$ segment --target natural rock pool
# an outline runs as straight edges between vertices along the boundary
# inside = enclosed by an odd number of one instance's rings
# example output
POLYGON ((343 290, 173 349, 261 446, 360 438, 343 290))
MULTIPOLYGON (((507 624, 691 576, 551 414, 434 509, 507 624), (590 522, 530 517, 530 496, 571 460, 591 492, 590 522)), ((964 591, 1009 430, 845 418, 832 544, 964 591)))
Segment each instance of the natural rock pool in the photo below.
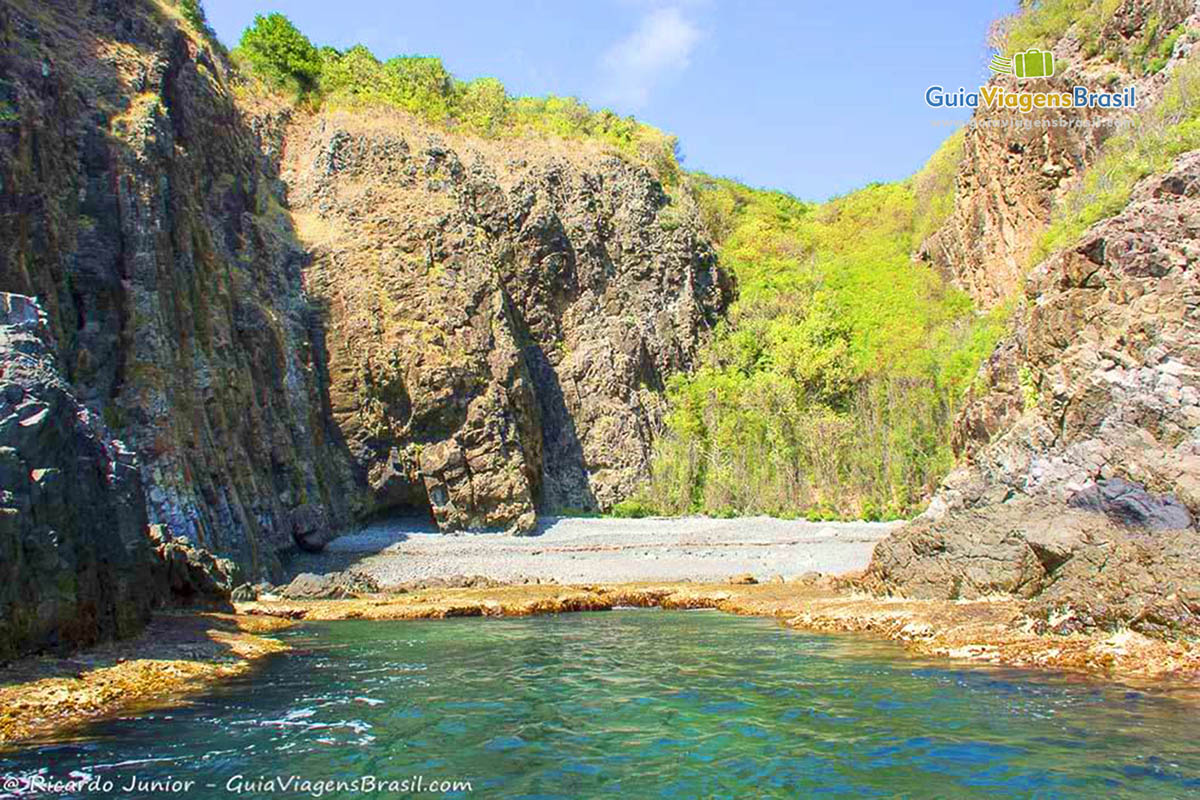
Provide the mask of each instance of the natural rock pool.
POLYGON ((497 798, 792 797, 816 794, 834 797, 1200 797, 1200 712, 1190 703, 1066 676, 913 661, 896 646, 859 638, 811 636, 787 630, 768 620, 703 612, 627 611, 534 618, 429 622, 342 622, 305 625, 283 634, 296 651, 269 660, 260 671, 180 708, 98 723, 81 738, 0 755, 5 791, 20 790, 32 776, 94 782, 64 796, 328 797, 436 796, 497 798), (429 792, 431 782, 470 781, 471 791, 429 792), (420 794, 386 782, 421 780, 420 794), (325 783, 357 779, 360 791, 325 783), (390 791, 369 792, 371 779, 390 791))

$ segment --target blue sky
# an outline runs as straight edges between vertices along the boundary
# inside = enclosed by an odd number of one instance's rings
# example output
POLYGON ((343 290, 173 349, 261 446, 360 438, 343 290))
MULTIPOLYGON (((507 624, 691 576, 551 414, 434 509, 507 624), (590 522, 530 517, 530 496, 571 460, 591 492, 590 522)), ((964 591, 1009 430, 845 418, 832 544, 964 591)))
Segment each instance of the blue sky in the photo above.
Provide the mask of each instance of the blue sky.
POLYGON ((435 54, 459 78, 497 76, 512 94, 576 95, 591 105, 633 115, 680 137, 686 166, 793 193, 803 199, 822 200, 874 181, 900 179, 916 171, 952 129, 936 124, 945 120, 963 121, 965 114, 927 108, 923 91, 935 82, 949 89, 978 86, 987 76, 986 30, 992 20, 1015 9, 1017 0, 927 0, 919 3, 831 0, 720 2, 716 0, 597 0, 588 3, 496 0, 402 2, 384 0, 205 0, 206 15, 222 40, 232 46, 256 13, 283 11, 316 43, 343 47, 362 42, 383 58, 399 54, 435 54))

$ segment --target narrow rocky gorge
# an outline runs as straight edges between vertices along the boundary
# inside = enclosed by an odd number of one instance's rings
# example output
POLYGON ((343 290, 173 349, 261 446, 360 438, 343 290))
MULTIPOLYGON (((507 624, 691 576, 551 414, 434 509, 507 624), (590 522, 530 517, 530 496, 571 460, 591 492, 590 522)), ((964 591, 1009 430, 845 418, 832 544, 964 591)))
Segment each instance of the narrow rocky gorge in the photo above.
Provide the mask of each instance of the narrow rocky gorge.
POLYGON ((731 292, 690 208, 672 204, 653 172, 594 144, 542 140, 506 145, 451 135, 402 115, 315 114, 244 93, 223 49, 168 4, 98 0, 80 5, 6 0, 0 4, 0 293, 0 457, 5 626, 0 656, 129 633, 159 604, 228 592, 231 584, 279 577, 279 550, 317 549, 344 527, 377 512, 431 514, 446 531, 488 527, 529 530, 539 509, 595 511, 625 496, 644 473, 668 375, 688 367, 731 292))
MULTIPOLYGON (((239 77, 224 49, 170 2, 0 0, 0 578, 0 659, 132 634, 164 604, 226 605, 233 585, 280 580, 282 551, 317 550, 342 531, 375 515, 417 515, 444 531, 533 531, 539 514, 607 511, 645 482, 666 413, 670 376, 694 370, 736 293, 702 227, 695 199, 668 174, 601 139, 544 135, 484 136, 387 107, 295 102, 239 77)), ((951 214, 917 251, 986 311, 1013 307, 1006 333, 982 368, 954 428, 957 463, 925 514, 879 544, 862 583, 876 593, 947 599, 1013 595, 1029 600, 1041 630, 1058 633, 1126 625, 1159 636, 1200 630, 1200 569, 1195 558, 1200 502, 1200 150, 1138 183, 1127 207, 1035 266, 1036 245, 1062 201, 1095 163, 1110 132, 1088 111, 1071 125, 1038 127, 1065 112, 1035 111, 1024 126, 991 125, 1014 113, 979 110, 964 142, 951 214)), ((1022 89, 1133 82, 1143 104, 1154 104, 1196 43, 1180 37, 1164 70, 1134 73, 1087 54, 1085 43, 1067 34, 1053 48, 1063 72, 1022 89)), ((1147 29, 1200 28, 1195 1, 1123 0, 1097 38, 1121 59, 1138 49, 1147 29)))

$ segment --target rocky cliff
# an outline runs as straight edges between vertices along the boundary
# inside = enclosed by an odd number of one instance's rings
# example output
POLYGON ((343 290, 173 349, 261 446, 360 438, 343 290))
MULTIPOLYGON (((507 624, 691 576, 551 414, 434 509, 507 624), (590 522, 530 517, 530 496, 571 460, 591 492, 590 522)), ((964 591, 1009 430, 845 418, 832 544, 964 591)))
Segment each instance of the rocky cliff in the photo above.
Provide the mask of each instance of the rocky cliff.
POLYGON ((47 316, 33 298, 0 292, 0 468, 0 662, 29 649, 77 646, 138 631, 154 606, 183 603, 226 608, 236 565, 199 548, 160 525, 148 525, 146 501, 135 455, 121 441, 111 438, 102 420, 75 397, 57 364, 47 316))
POLYGON ((727 302, 729 291, 691 212, 672 204, 650 172, 585 141, 490 141, 433 132, 396 112, 370 116, 333 112, 297 120, 288 134, 285 174, 300 238, 313 255, 304 279, 312 298, 325 309, 332 415, 368 480, 374 509, 415 508, 432 513, 442 528, 532 528, 536 510, 603 510, 630 493, 647 473, 651 444, 662 419, 666 376, 691 366, 700 342, 727 302))
POLYGON ((1008 592, 1036 598, 1042 616, 1063 631, 1082 626, 1127 624, 1151 632, 1200 627, 1200 560, 1195 557, 1200 496, 1200 182, 1200 152, 1183 156, 1168 174, 1143 180, 1124 212, 1093 227, 1079 244, 1048 259, 1029 275, 1011 332, 988 360, 956 430, 965 463, 948 477, 926 516, 879 546, 866 580, 877 589, 918 596, 957 598, 1008 592))
MULTIPOLYGON (((1116 128, 1103 122, 1121 118, 1122 114, 1108 109, 1036 109, 1022 114, 1011 109, 980 107, 974 114, 964 136, 962 159, 957 172, 955 202, 950 218, 921 245, 919 257, 927 260, 972 295, 979 307, 986 309, 1003 302, 1019 293, 1039 238, 1051 220, 1055 205, 1095 160, 1101 144, 1116 128)), ((1142 53, 1171 30, 1200 26, 1200 17, 1195 0, 1123 0, 1096 36, 1096 41, 1082 41, 1073 29, 1052 47, 1057 67, 1052 79, 1025 80, 1003 75, 994 76, 987 85, 1007 91, 1069 91, 1076 85, 1117 88, 1135 87, 1141 109, 1155 102, 1169 78, 1169 69, 1149 74, 1131 67, 1132 53, 1142 53)), ((1186 36, 1176 40, 1174 58, 1182 58, 1194 45, 1186 36)))
MULTIPOLYGON (((1034 244, 1050 220, 1053 204, 1088 168, 1106 129, 1083 126, 1029 130, 978 125, 967 133, 954 214, 927 242, 924 252, 986 306, 1012 299, 1015 306, 1008 331, 982 369, 954 426, 960 466, 946 479, 926 514, 878 547, 865 582, 876 591, 924 597, 967 598, 1009 593, 1029 597, 1039 624, 1063 633, 1087 627, 1124 625, 1159 634, 1200 628, 1200 560, 1195 558, 1200 514, 1200 281, 1200 152, 1186 154, 1164 175, 1146 178, 1136 186, 1124 211, 1091 227, 1080 241, 1028 271, 1034 244)), ((1153 31, 1197 23, 1195 3, 1125 0, 1100 32, 1090 51, 1124 54, 1153 31)), ((1069 63, 1064 83, 1098 80, 1107 60, 1086 56, 1087 44, 1068 34, 1055 48, 1057 60, 1069 63)), ((1137 79, 1141 109, 1157 101, 1171 68, 1137 79)), ((1175 65, 1187 56, 1191 46, 1182 36, 1170 56, 1175 65)), ((976 122, 996 116, 980 111, 976 122)))
POLYGON ((644 473, 668 374, 689 367, 703 336, 727 302, 728 288, 688 206, 671 202, 652 171, 589 141, 471 139, 392 112, 306 113, 240 88, 222 49, 172 3, 1 1, 0 12, 0 292, 12 293, 13 327, 3 334, 0 452, 4 465, 5 618, 15 627, 37 617, 27 636, 9 627, 1 654, 44 645, 75 618, 80 641, 130 631, 152 604, 241 581, 276 576, 281 548, 321 546, 338 528, 374 512, 420 511, 448 530, 483 527, 530 529, 537 509, 604 509, 629 492, 644 473))
POLYGON ((148 614, 155 596, 145 588, 152 578, 150 540, 146 535, 146 510, 133 454, 104 437, 99 421, 72 396, 55 363, 45 314, 30 297, 0 293, 0 462, 0 659, 6 659, 30 643, 84 642, 137 630, 148 614))
POLYGON ((270 127, 238 111, 221 55, 155 4, 95 2, 76 9, 69 3, 0 4, 0 74, 8 111, 0 129, 5 142, 0 154, 0 289, 37 297, 45 307, 61 373, 82 405, 135 453, 145 492, 147 520, 239 562, 250 576, 272 573, 277 549, 349 516, 354 495, 349 464, 325 415, 317 347, 319 320, 302 292, 300 270, 305 255, 292 235, 274 163, 263 148, 271 143, 270 127))

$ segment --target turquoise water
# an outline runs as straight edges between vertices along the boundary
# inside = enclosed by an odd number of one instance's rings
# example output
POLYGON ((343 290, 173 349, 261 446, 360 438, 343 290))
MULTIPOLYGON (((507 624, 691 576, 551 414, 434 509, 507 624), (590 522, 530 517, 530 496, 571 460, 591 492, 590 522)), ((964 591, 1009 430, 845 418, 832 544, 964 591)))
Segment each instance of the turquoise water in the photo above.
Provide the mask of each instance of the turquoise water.
POLYGON ((93 779, 93 786, 64 796, 163 797, 145 781, 195 781, 175 796, 583 798, 928 797, 1200 797, 1200 715, 1192 705, 1128 689, 1045 674, 912 661, 895 646, 847 637, 818 637, 785 630, 771 621, 713 613, 632 610, 523 619, 309 624, 284 634, 297 651, 272 658, 260 671, 182 708, 98 723, 80 740, 0 755, 0 774, 19 779, 36 775, 93 779), (470 780, 470 792, 372 792, 297 782, 417 780, 470 780), (290 786, 259 792, 264 780, 295 778, 290 786))

